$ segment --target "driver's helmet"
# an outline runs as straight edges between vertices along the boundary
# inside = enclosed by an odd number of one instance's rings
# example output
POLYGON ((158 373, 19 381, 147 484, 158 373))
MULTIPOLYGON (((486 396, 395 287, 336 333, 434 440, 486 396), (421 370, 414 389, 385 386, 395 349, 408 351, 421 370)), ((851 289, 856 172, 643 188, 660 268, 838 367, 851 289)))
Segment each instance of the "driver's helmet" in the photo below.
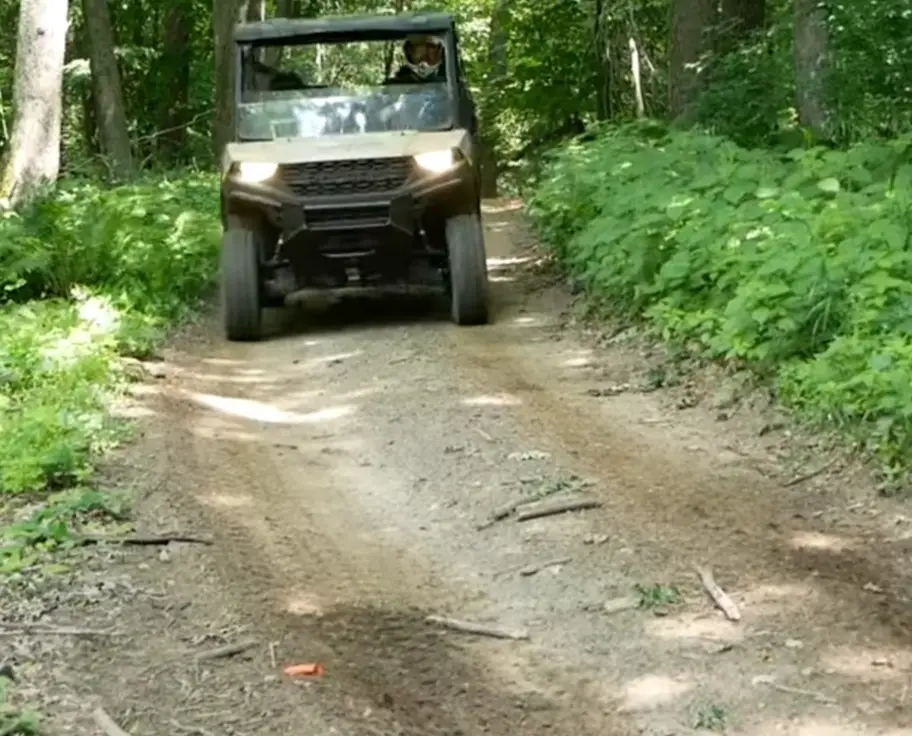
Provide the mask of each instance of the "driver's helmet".
POLYGON ((407 65, 420 79, 429 79, 437 73, 443 61, 444 43, 439 37, 427 35, 415 35, 407 38, 404 44, 404 53, 407 65))

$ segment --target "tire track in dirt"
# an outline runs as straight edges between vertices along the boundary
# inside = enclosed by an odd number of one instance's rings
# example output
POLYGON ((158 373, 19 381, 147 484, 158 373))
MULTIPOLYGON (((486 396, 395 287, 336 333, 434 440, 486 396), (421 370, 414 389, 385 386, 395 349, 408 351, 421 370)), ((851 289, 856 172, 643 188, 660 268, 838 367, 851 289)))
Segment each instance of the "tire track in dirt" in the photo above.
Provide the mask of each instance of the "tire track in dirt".
MULTIPOLYGON (((183 375, 165 402, 176 472, 191 497, 184 500, 187 512, 203 519, 200 525, 215 530, 217 565, 242 607, 281 643, 281 651, 306 653, 306 659, 325 663, 329 676, 316 685, 325 717, 340 717, 366 733, 424 736, 486 733, 495 736, 520 733, 625 734, 618 730, 592 729, 585 708, 575 712, 545 698, 507 689, 490 678, 476 647, 428 626, 424 618, 452 595, 414 559, 388 547, 352 505, 338 456, 322 433, 261 426, 258 441, 230 438, 237 423, 216 418, 187 400, 189 396, 212 388, 191 377, 208 369, 203 361, 187 358, 181 367, 183 375), (281 456, 275 446, 295 448, 281 456), (300 484, 288 481, 297 473, 300 484)), ((281 342, 257 349, 255 364, 286 363, 281 342)), ((251 349, 228 345, 208 354, 222 360, 250 360, 251 349)), ((493 642, 485 646, 486 656, 512 658, 517 644, 493 642)), ((258 392, 246 388, 241 393, 250 398, 258 392)), ((292 384, 280 385, 279 391, 293 391, 292 384)))

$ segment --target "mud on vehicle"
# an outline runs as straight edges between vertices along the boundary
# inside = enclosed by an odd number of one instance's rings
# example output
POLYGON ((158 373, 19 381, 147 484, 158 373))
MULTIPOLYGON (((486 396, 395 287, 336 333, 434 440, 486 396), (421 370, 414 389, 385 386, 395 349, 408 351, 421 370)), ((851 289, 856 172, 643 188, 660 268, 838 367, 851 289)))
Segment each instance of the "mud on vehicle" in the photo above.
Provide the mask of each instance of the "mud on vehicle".
POLYGON ((313 291, 341 293, 391 288, 440 290, 449 297, 453 322, 473 326, 488 321, 486 254, 481 220, 474 103, 462 79, 456 29, 451 15, 429 14, 306 20, 282 19, 242 24, 236 27, 237 78, 234 140, 226 146, 222 160, 221 201, 223 232, 221 272, 225 337, 231 340, 256 340, 262 336, 262 309, 296 302, 313 291), (429 48, 430 65, 415 57, 416 50, 429 48))

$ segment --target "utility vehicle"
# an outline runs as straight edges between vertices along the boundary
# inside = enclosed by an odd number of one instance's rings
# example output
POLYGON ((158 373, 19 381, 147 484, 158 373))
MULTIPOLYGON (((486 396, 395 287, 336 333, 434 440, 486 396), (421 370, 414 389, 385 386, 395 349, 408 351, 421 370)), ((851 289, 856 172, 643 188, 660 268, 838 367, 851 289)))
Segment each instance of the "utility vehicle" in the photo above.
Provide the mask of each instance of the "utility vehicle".
POLYGON ((235 342, 262 339, 262 309, 294 303, 315 292, 334 295, 379 290, 434 290, 449 298, 452 320, 459 325, 478 325, 488 322, 487 269, 480 203, 476 112, 462 75, 455 19, 445 13, 279 20, 239 24, 235 29, 236 73, 234 138, 224 149, 221 168, 221 212, 222 216, 221 287, 225 338, 235 342), (434 39, 442 52, 439 73, 432 79, 405 83, 394 74, 403 49, 415 37, 434 39))

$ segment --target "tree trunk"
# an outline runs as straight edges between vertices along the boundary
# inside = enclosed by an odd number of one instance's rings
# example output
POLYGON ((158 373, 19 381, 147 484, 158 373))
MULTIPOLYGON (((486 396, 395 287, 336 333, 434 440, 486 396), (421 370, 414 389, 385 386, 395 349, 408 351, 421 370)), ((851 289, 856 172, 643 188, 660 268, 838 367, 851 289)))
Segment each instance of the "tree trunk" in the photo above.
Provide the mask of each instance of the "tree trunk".
POLYGON ((165 157, 173 162, 179 160, 187 142, 187 114, 189 98, 191 49, 190 45, 190 24, 189 5, 179 1, 170 4, 165 13, 164 22, 163 45, 159 70, 162 75, 161 88, 165 94, 158 117, 159 143, 165 157))
MULTIPOLYGON (((276 17, 287 18, 295 18, 302 17, 304 11, 302 0, 278 0, 277 4, 276 17)), ((281 62, 284 49, 280 46, 266 47, 264 59, 264 63, 273 67, 277 67, 281 62)))
MULTIPOLYGON (((496 127, 494 96, 489 94, 482 97, 481 119, 479 124, 481 136, 480 168, 481 172, 481 193, 483 198, 493 198, 498 196, 498 183, 500 171, 500 163, 498 155, 499 139, 496 127)), ((510 9, 509 0, 496 0, 491 18, 487 52, 490 76, 486 83, 488 90, 493 91, 500 88, 508 76, 507 44, 506 31, 510 18, 510 9)))
POLYGON ((265 0, 246 0, 246 6, 244 12, 244 20, 247 22, 257 22, 265 20, 266 11, 265 10, 265 0))
POLYGON ((731 26, 736 36, 741 37, 753 31, 764 28, 766 23, 766 0, 721 0, 721 17, 723 25, 731 26))
POLYGON ((135 168, 124 105, 124 100, 119 71, 114 50, 114 39, 107 0, 83 0, 86 34, 88 45, 101 146, 103 153, 108 157, 112 175, 119 180, 124 181, 134 177, 135 168))
POLYGON ((3 206, 14 207, 25 202, 43 187, 54 183, 59 173, 62 112, 62 85, 68 23, 68 0, 21 0, 20 6, 13 97, 15 111, 8 157, 5 162, 0 193, 3 206))
POLYGON ((670 113, 675 122, 686 123, 691 122, 693 109, 699 98, 701 83, 697 67, 702 55, 707 49, 709 28, 715 23, 717 12, 716 0, 672 0, 671 13, 671 35, 669 59, 669 103, 670 113))
POLYGON ((642 87, 641 72, 640 55, 638 47, 634 38, 630 36, 628 43, 630 52, 631 74, 633 83, 637 118, 640 119, 645 118, 646 114, 644 97, 642 87))
POLYGON ((729 53, 737 48, 738 44, 755 31, 763 29, 766 24, 766 0, 721 0, 721 30, 717 49, 719 53, 724 54, 729 53))
POLYGON ((795 0, 795 20, 794 25, 795 43, 796 104, 800 123, 808 128, 819 138, 825 138, 828 118, 826 99, 826 83, 828 68, 828 35, 826 21, 826 10, 818 0, 795 0))
POLYGON ((212 139, 213 154, 217 161, 221 158, 224 147, 233 137, 235 124, 234 117, 236 69, 236 51, 233 37, 234 27, 245 7, 245 0, 213 0, 213 21, 215 73, 215 112, 213 124, 212 139))
POLYGON ((277 5, 277 17, 292 18, 300 17, 302 15, 303 9, 301 0, 278 0, 277 5))

